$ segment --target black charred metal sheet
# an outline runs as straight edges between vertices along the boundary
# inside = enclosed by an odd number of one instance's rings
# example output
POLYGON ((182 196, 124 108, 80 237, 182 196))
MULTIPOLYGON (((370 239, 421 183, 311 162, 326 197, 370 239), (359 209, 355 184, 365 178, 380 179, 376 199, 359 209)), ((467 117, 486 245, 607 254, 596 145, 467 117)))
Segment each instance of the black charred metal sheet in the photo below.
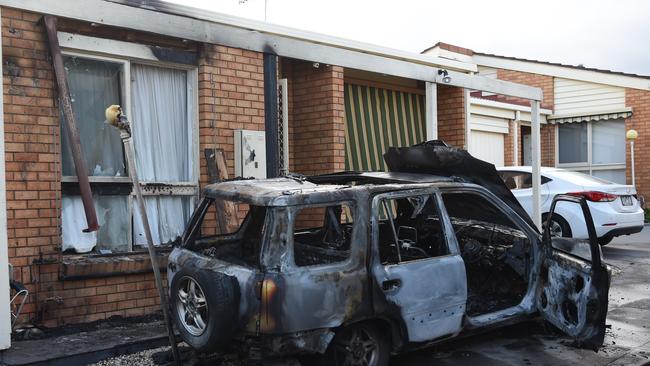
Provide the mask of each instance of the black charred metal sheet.
POLYGON ((448 146, 442 140, 434 140, 407 147, 392 147, 384 154, 384 158, 390 171, 409 173, 422 173, 448 177, 483 186, 501 199, 520 216, 533 228, 537 231, 533 221, 501 179, 494 165, 473 157, 465 150, 448 146))

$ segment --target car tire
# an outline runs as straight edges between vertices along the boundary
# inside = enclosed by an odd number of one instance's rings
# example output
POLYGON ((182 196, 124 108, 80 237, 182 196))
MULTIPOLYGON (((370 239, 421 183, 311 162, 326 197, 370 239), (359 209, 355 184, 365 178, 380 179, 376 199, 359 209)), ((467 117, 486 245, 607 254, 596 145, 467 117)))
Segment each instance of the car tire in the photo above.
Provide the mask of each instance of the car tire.
POLYGON ((238 282, 236 278, 220 273, 188 267, 182 269, 174 275, 170 290, 170 305, 173 319, 183 340, 195 350, 202 353, 210 353, 227 343, 234 335, 237 329, 239 301, 240 295, 238 282))
POLYGON ((324 355, 319 360, 319 365, 336 365, 336 366, 349 364, 353 365, 358 364, 362 364, 370 366, 388 366, 390 361, 391 343, 388 335, 381 332, 377 327, 370 323, 358 323, 346 327, 337 332, 324 355))
POLYGON ((605 246, 610 243, 613 239, 615 237, 611 236, 604 236, 600 238, 598 238, 598 242, 601 246, 605 246))
MULTIPOLYGON (((571 228, 567 221, 563 217, 559 215, 554 213, 551 219, 551 236, 558 236, 565 237, 569 238, 572 237, 572 233, 571 228), (556 229, 555 230, 556 235, 554 235, 554 230, 552 229, 556 229)), ((547 220, 548 214, 543 215, 543 224, 545 227, 547 220)))

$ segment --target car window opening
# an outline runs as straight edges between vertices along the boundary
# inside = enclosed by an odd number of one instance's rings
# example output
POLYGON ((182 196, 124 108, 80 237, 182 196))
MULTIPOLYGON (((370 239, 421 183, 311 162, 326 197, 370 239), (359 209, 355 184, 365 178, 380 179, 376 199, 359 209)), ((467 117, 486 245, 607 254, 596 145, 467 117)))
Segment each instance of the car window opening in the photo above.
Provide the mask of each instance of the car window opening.
POLYGON ((381 200, 378 225, 378 243, 381 263, 385 265, 401 263, 416 260, 436 257, 449 254, 448 248, 442 228, 435 199, 427 194, 405 198, 381 200))
POLYGON ((207 207, 202 217, 198 218, 199 228, 186 243, 186 246, 208 257, 217 258, 231 263, 258 268, 260 264, 260 255, 262 247, 264 233, 266 229, 267 208, 263 206, 248 205, 232 201, 222 201, 223 205, 234 205, 237 209, 236 225, 220 229, 216 213, 218 208, 216 200, 207 200, 207 207))
POLYGON ((300 267, 341 262, 350 257, 350 247, 353 230, 353 221, 354 213, 353 206, 345 203, 323 207, 312 207, 298 208, 296 214, 293 238, 294 256, 295 264, 300 267))
POLYGON ((517 305, 521 302, 528 289, 530 241, 523 231, 501 210, 481 196, 469 193, 447 193, 442 196, 449 215, 460 247, 461 255, 465 263, 468 285, 467 314, 473 316, 489 313, 517 305))

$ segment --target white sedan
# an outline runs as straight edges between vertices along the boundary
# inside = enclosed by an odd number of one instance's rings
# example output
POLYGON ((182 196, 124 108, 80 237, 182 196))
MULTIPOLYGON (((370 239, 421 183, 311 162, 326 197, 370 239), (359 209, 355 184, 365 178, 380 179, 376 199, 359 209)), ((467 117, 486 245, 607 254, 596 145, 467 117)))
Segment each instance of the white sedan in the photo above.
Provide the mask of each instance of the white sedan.
MULTIPOLYGON (((581 173, 555 168, 541 167, 541 211, 545 223, 554 196, 558 194, 570 194, 583 196, 587 200, 594 222, 600 245, 606 245, 616 236, 633 234, 642 231, 644 223, 644 212, 637 198, 635 188, 631 185, 623 185, 600 179, 581 173)), ((551 223, 551 233, 557 236, 580 238, 588 238, 586 225, 579 205, 567 202, 558 202, 551 223)), ((526 211, 532 216, 532 175, 530 166, 502 167, 497 169, 502 179, 526 211)))

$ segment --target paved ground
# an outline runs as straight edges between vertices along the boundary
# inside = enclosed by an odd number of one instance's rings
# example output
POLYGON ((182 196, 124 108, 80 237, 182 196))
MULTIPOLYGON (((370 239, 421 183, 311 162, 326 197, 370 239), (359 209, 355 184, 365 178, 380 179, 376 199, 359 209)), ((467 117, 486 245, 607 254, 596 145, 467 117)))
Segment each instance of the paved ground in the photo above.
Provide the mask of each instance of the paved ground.
MULTIPOLYGON (((404 366, 447 365, 635 365, 650 364, 650 225, 644 231, 636 235, 616 239, 603 249, 605 261, 617 269, 610 290, 609 310, 607 323, 609 326, 604 347, 597 352, 572 348, 569 340, 541 322, 531 322, 452 342, 445 345, 393 357, 390 364, 404 366)), ((161 348, 102 361, 99 365, 155 365, 160 358, 150 356, 164 352, 165 348, 161 348)))
POLYGON ((468 364, 485 365, 637 365, 650 364, 650 225, 646 227, 641 233, 616 239, 602 250, 606 262, 621 271, 613 277, 610 290, 609 307, 607 322, 611 327, 607 332, 604 347, 598 352, 576 349, 570 346, 570 342, 553 331, 538 323, 527 323, 448 344, 443 347, 439 347, 394 357, 391 363, 404 366, 468 364))

